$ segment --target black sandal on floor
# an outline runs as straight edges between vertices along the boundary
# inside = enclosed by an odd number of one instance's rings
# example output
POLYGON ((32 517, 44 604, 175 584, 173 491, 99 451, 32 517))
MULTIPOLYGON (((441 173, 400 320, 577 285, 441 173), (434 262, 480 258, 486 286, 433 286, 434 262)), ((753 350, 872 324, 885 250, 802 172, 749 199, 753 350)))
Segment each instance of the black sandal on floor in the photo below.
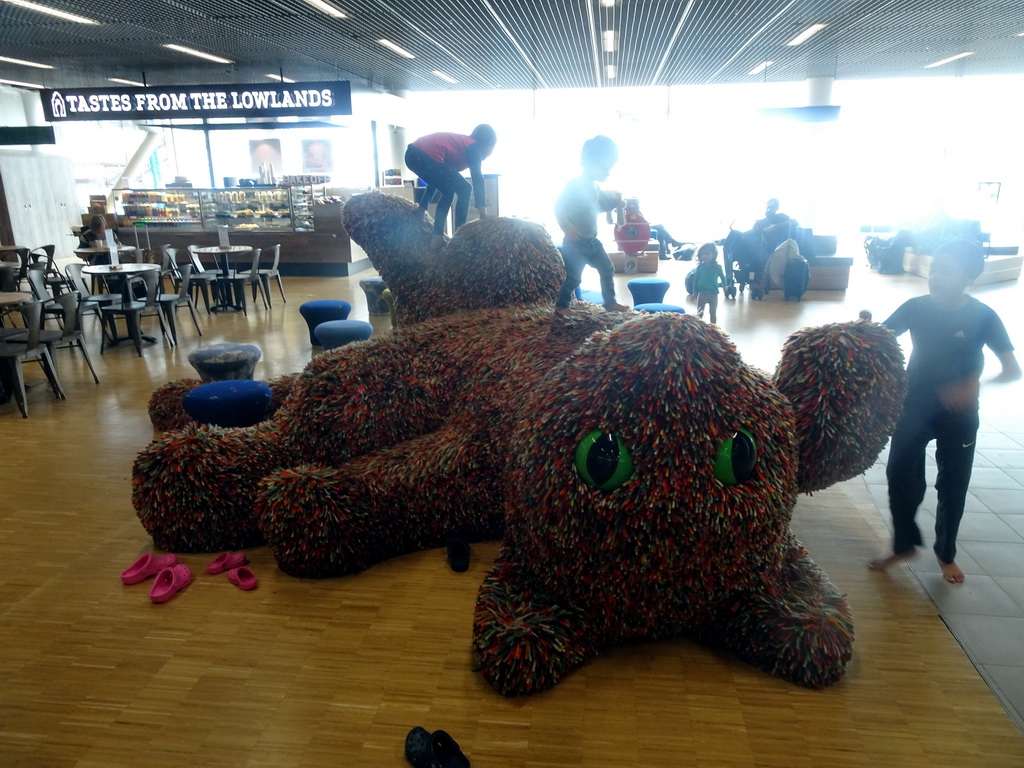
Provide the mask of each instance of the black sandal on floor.
POLYGON ((405 746, 405 754, 410 763, 417 768, 470 768, 470 761, 465 756, 457 743, 449 734, 442 730, 438 730, 431 734, 421 727, 414 727, 407 736, 405 746))

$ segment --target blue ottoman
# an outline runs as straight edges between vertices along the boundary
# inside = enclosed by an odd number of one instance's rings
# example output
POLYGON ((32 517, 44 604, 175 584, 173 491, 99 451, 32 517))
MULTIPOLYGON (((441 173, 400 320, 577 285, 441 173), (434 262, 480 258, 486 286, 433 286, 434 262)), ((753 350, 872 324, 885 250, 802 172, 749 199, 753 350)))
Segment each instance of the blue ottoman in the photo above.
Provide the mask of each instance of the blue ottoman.
POLYGON ((193 350, 188 355, 188 360, 204 382, 253 378, 255 366, 262 356, 261 347, 251 344, 225 342, 213 344, 193 350))
POLYGON ((372 325, 368 322, 356 320, 333 320, 322 323, 315 328, 315 334, 324 350, 336 348, 351 342, 369 339, 373 330, 372 325))
POLYGON ((627 287, 632 295, 634 306, 639 304, 658 303, 662 302, 670 285, 669 281, 659 278, 636 278, 627 282, 627 287))
POLYGON ((199 423, 224 427, 248 427, 258 423, 265 418, 273 396, 268 385, 262 382, 250 380, 229 380, 213 382, 201 385, 187 392, 182 398, 182 407, 193 419, 199 423))
POLYGON ((648 313, 663 312, 672 312, 685 314, 686 310, 682 307, 676 305, 661 303, 646 303, 633 306, 634 310, 648 313))
POLYGON ((388 289, 381 276, 370 276, 360 280, 359 284, 365 294, 367 303, 368 313, 373 314, 387 315, 390 311, 387 303, 383 296, 383 291, 388 289))
POLYGON ((332 320, 343 320, 347 318, 351 310, 351 304, 341 300, 320 300, 303 303, 299 309, 300 313, 306 321, 309 330, 311 346, 321 346, 315 335, 315 328, 320 324, 332 320))

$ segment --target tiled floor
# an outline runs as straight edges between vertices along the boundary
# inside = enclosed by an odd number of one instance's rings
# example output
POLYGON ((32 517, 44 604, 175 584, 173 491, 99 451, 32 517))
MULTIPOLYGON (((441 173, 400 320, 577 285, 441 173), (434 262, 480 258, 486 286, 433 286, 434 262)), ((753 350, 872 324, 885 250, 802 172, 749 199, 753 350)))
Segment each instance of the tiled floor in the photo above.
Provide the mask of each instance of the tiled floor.
MULTIPOLYGON (((1020 386, 982 388, 982 421, 970 491, 958 539, 957 562, 968 577, 961 586, 945 583, 930 550, 923 550, 910 566, 946 623, 1017 724, 1024 730, 1024 467, 1024 416, 1020 407, 1020 386)), ((884 519, 891 525, 887 507, 884 457, 863 477, 884 519)), ((929 547, 934 538, 935 491, 930 489, 917 519, 929 547)), ((929 455, 929 482, 934 482, 935 460, 929 455)))

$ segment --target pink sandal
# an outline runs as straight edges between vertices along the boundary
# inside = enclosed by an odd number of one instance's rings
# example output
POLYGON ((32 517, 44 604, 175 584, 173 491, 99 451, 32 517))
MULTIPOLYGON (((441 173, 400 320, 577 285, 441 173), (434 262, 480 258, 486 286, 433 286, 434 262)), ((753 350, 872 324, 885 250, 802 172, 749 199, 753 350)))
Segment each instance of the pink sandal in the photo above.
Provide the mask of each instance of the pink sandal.
POLYGON ((153 603, 162 603, 168 601, 176 594, 190 584, 193 578, 191 570, 185 564, 176 564, 161 570, 149 594, 153 603))
POLYGON ((207 572, 211 574, 217 574, 244 565, 247 561, 247 556, 243 553, 223 552, 207 565, 207 572))
POLYGON ((152 576, 157 574, 162 570, 178 563, 176 555, 172 553, 161 555, 146 554, 141 557, 131 566, 121 573, 121 579, 126 586, 138 583, 152 576))
POLYGON ((227 576, 228 580, 243 590, 248 591, 254 589, 258 586, 258 582, 252 570, 246 566, 242 566, 228 571, 227 576))

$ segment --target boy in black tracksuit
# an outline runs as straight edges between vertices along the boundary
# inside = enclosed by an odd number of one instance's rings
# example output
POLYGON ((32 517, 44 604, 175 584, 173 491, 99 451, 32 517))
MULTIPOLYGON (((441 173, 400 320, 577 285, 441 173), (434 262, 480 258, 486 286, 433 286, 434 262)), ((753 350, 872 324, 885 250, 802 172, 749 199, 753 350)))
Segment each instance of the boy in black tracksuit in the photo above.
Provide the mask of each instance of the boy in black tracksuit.
POLYGON ((1012 381, 1022 376, 1004 325, 995 311, 963 291, 984 270, 984 257, 980 247, 971 241, 959 240, 943 244, 934 252, 929 277, 929 295, 906 301, 883 323, 898 335, 910 330, 913 347, 908 366, 909 384, 902 415, 892 437, 887 468, 890 509, 894 524, 893 554, 868 563, 871 570, 883 570, 912 557, 923 542, 914 518, 926 492, 925 449, 930 440, 936 440, 937 483, 936 538, 934 549, 946 582, 961 583, 965 576, 955 563, 956 539, 970 479, 978 427, 979 384, 983 366, 983 347, 987 345, 999 358, 1003 370, 992 381, 1012 381))

